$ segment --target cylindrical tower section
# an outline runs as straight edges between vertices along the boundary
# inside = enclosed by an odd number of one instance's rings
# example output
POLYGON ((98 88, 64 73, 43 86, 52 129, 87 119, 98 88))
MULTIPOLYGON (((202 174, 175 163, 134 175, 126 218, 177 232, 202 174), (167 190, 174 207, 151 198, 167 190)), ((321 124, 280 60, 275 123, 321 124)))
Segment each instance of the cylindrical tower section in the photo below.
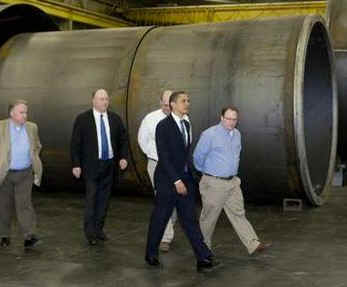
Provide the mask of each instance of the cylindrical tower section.
POLYGON ((58 26, 53 22, 52 18, 43 11, 36 7, 31 5, 25 4, 16 4, 12 5, 6 5, 0 6, 0 25, 1 29, 0 38, 0 46, 13 36, 20 33, 33 32, 55 31, 59 30, 58 26))
MULTIPOLYGON (((5 43, 0 51, 0 118, 7 117, 7 105, 10 99, 21 98, 29 101, 29 119, 38 123, 43 146, 44 180, 43 184, 51 188, 71 185, 72 178, 69 146, 74 118, 81 112, 91 107, 92 92, 101 87, 107 89, 111 97, 111 108, 121 115, 125 125, 126 98, 129 75, 135 52, 142 38, 151 27, 141 28, 109 29, 62 32, 28 33, 15 36, 5 43)), ((125 174, 131 178, 133 172, 125 174)))
POLYGON ((327 14, 326 18, 328 19, 329 28, 332 40, 334 53, 336 58, 336 71, 339 108, 339 112, 338 119, 339 117, 338 136, 338 145, 337 149, 339 157, 343 162, 347 161, 347 135, 346 131, 347 121, 347 59, 347 0, 330 0, 328 3, 327 14))
POLYGON ((190 95, 191 105, 191 117, 195 142, 203 130, 218 122, 222 107, 232 104, 240 108, 240 118, 239 129, 241 130, 243 147, 241 156, 240 171, 245 194, 249 199, 270 201, 283 199, 285 197, 306 197, 313 205, 321 205, 328 191, 335 160, 337 125, 337 105, 333 55, 324 20, 318 16, 303 16, 270 20, 167 27, 154 29, 145 37, 138 49, 131 74, 128 99, 129 129, 133 153, 139 174, 145 174, 144 157, 136 144, 136 133, 143 117, 149 112, 157 108, 160 94, 165 89, 184 90, 190 95))

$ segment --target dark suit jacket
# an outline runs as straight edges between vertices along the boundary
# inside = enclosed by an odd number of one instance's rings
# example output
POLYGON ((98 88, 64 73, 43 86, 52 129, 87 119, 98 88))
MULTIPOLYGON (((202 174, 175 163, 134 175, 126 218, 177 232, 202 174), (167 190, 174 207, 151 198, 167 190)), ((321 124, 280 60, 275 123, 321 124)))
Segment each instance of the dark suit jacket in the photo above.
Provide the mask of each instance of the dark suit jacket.
POLYGON ((188 173, 190 173, 190 166, 189 162, 190 156, 190 139, 189 126, 188 122, 185 122, 188 135, 188 147, 185 146, 182 134, 171 114, 157 124, 156 131, 156 144, 158 155, 158 163, 155 172, 155 183, 161 182, 162 183, 166 183, 172 186, 178 179, 183 179, 185 166, 188 166, 188 173))
MULTIPOLYGON (((81 167, 83 174, 89 177, 93 176, 98 166, 98 143, 96 126, 92 108, 82 114, 78 115, 75 121, 71 141, 71 156, 73 167, 81 167)), ((114 156, 114 160, 117 161, 120 159, 127 159, 128 155, 128 141, 125 129, 121 119, 118 115, 110 111, 107 112, 110 128, 110 135, 114 156)), ((119 167, 117 163, 115 167, 119 167)))

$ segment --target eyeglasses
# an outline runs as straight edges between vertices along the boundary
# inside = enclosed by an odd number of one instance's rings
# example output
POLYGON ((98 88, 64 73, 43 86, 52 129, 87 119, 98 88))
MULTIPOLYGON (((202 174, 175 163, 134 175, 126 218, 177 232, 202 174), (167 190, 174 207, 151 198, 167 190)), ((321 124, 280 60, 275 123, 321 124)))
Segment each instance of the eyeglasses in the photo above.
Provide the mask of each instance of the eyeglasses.
POLYGON ((223 119, 230 121, 236 121, 239 119, 235 118, 223 117, 223 119))

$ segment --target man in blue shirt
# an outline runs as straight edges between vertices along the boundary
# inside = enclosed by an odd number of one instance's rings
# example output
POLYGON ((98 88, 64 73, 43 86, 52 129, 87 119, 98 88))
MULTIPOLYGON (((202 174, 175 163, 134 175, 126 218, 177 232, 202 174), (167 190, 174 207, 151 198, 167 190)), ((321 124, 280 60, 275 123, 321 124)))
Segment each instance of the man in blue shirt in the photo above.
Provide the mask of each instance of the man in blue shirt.
POLYGON ((39 238, 35 236, 36 218, 31 199, 32 184, 40 185, 42 173, 42 164, 39 155, 41 148, 37 125, 27 121, 27 103, 23 100, 15 100, 9 107, 9 112, 10 118, 5 120, 0 121, 0 239, 0 247, 6 247, 10 245, 10 231, 12 215, 15 209, 18 222, 24 235, 24 248, 30 248, 36 246, 39 242, 39 238))
POLYGON ((241 147, 241 134, 236 128, 239 112, 237 108, 230 106, 223 109, 221 113, 221 120, 219 124, 211 127, 202 133, 193 155, 194 159, 194 165, 203 175, 199 184, 203 208, 200 217, 200 225, 204 238, 206 244, 211 248, 211 242, 216 223, 223 208, 238 235, 250 254, 260 252, 271 245, 260 242, 253 228, 245 216, 245 212, 242 191, 240 187, 241 179, 237 176, 238 171, 241 147))

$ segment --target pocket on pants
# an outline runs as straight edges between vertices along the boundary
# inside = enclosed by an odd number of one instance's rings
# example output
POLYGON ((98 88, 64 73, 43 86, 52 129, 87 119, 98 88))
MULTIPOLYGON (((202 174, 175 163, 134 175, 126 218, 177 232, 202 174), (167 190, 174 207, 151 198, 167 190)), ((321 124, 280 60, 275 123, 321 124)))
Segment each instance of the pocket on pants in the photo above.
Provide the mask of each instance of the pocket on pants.
POLYGON ((241 184, 241 180, 238 176, 234 176, 233 178, 234 184, 240 186, 241 184))
POLYGON ((199 183, 199 187, 200 195, 204 190, 208 189, 208 185, 209 186, 207 181, 207 177, 204 175, 203 175, 199 183))

